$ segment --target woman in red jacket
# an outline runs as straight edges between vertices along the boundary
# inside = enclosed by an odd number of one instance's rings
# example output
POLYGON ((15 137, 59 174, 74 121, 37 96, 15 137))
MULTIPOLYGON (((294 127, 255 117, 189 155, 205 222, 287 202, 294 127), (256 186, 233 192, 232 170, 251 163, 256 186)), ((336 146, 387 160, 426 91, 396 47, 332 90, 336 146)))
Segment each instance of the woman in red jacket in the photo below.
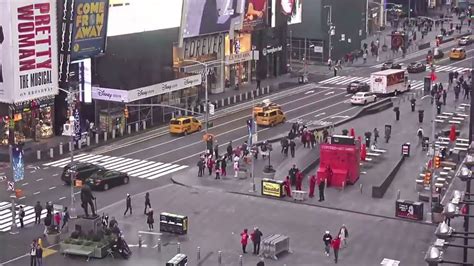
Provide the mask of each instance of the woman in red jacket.
POLYGON ((248 243, 248 237, 249 239, 248 231, 247 229, 243 229, 245 230, 240 234, 241 236, 241 242, 243 253, 246 253, 246 247, 248 243))

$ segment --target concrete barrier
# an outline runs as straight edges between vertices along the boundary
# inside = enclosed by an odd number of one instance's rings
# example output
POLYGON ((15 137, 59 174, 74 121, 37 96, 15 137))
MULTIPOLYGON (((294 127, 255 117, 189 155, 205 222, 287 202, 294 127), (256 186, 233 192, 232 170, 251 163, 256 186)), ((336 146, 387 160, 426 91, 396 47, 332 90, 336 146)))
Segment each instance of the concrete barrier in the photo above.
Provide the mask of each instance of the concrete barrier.
POLYGON ((405 156, 401 156, 400 160, 398 162, 388 175, 384 180, 380 186, 372 186, 372 197, 375 198, 383 198, 383 197, 387 190, 390 185, 394 179, 398 171, 402 165, 405 159, 405 156))

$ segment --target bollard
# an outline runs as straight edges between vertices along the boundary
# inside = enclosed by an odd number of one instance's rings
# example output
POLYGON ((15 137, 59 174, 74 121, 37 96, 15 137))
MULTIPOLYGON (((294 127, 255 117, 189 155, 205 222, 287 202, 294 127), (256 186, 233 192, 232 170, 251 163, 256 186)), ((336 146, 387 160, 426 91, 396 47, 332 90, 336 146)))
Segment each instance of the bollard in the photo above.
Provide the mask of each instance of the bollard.
POLYGON ((243 266, 243 256, 241 255, 239 255, 239 266, 243 266))
POLYGON ((158 238, 157 247, 157 251, 160 252, 161 252, 161 240, 162 239, 158 238))
POLYGON ((198 112, 198 113, 202 113, 201 110, 201 105, 199 105, 197 106, 198 112))
POLYGON ((72 151, 72 142, 69 142, 69 151, 72 151))
POLYGON ((137 123, 139 122, 135 123, 135 131, 138 132, 139 130, 139 123, 137 123))
POLYGON ((142 235, 138 235, 138 247, 141 248, 142 246, 142 235))
POLYGON ((218 251, 218 265, 221 265, 222 263, 222 251, 218 251))
POLYGON ((116 131, 115 127, 112 131, 112 139, 115 139, 116 135, 116 131))
POLYGON ((401 193, 400 189, 398 189, 397 194, 397 200, 401 199, 400 198, 401 193))
POLYGON ((99 135, 97 132, 95 135, 95 143, 98 144, 99 142, 99 135))
POLYGON ((39 150, 37 150, 37 160, 41 160, 41 151, 39 150))
POLYGON ((242 94, 243 93, 239 94, 239 102, 242 102, 243 97, 242 94))
POLYGON ((64 143, 60 142, 59 147, 59 154, 62 155, 63 155, 63 144, 64 143))
POLYGON ((90 146, 90 136, 87 136, 86 139, 87 146, 90 146))
POLYGON ((180 242, 178 242, 177 245, 177 254, 180 254, 181 253, 181 249, 180 242))
POLYGON ((360 190, 361 195, 362 194, 363 186, 362 184, 359 184, 360 190))
POLYGON ((237 101, 237 97, 235 94, 233 97, 233 103, 235 104, 237 101))
POLYGON ((221 107, 225 106, 225 101, 224 100, 226 99, 221 99, 221 107))
POLYGON ((131 125, 128 125, 127 128, 127 132, 130 136, 131 132, 131 125))
POLYGON ((197 247, 197 259, 199 262, 200 258, 200 247, 197 247))
POLYGON ((104 132, 104 141, 107 141, 108 136, 107 132, 104 132))
POLYGON ((120 127, 120 135, 123 136, 124 136, 124 128, 122 127, 120 127))
POLYGON ((78 149, 81 149, 82 145, 82 144, 81 140, 79 140, 77 141, 78 147, 78 149))
POLYGON ((52 148, 50 148, 50 158, 53 158, 54 156, 54 149, 52 148))
POLYGON ((417 192, 417 197, 419 201, 420 199, 420 192, 417 192))
POLYGON ((256 97, 258 97, 260 93, 260 89, 257 89, 256 92, 256 97))
MULTIPOLYGON (((146 120, 144 120, 142 121, 143 125, 142 123, 143 126, 143 130, 146 130, 146 120)), ((180 110, 180 112, 181 112, 181 111, 180 110)))

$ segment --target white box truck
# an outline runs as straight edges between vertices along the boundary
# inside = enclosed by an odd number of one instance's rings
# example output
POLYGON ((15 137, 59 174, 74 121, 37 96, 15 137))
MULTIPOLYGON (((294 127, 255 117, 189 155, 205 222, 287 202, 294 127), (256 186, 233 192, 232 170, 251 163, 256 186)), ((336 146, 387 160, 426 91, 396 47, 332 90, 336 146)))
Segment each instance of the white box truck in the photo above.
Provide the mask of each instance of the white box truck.
POLYGON ((392 94, 397 95, 408 90, 408 74, 405 70, 397 69, 382 70, 384 71, 375 72, 371 74, 370 83, 370 88, 373 93, 380 95, 385 95, 392 94))

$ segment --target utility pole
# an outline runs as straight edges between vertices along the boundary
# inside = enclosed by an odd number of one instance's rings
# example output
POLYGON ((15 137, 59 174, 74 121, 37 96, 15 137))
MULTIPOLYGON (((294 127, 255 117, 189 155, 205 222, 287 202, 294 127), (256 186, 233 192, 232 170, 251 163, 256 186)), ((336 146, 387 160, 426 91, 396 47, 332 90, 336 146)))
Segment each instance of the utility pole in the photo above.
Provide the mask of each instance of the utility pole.
POLYGON ((335 33, 335 29, 332 24, 332 6, 330 5, 325 5, 324 8, 328 8, 329 9, 329 13, 328 17, 327 24, 329 27, 328 35, 329 33, 328 40, 328 58, 331 59, 332 59, 332 35, 336 34, 335 33))
MULTIPOLYGON (((15 138, 14 133, 14 114, 13 105, 9 105, 9 116, 10 120, 9 129, 9 156, 11 172, 11 181, 15 184, 14 170, 12 149, 15 144, 14 142, 15 138)), ((16 223, 16 207, 15 200, 16 196, 15 191, 15 185, 12 192, 14 193, 10 196, 11 198, 11 205, 12 219, 12 223, 11 227, 10 234, 14 235, 19 233, 16 223)))
POLYGON ((379 21, 380 27, 383 27, 384 25, 384 8, 385 10, 384 0, 380 0, 380 12, 379 17, 380 15, 379 21))
MULTIPOLYGON (((72 88, 69 88, 68 97, 68 103, 70 115, 69 119, 70 133, 70 158, 71 166, 74 160, 74 145, 75 127, 75 123, 76 123, 73 112, 74 112, 74 95, 72 91, 72 88)), ((75 179, 75 170, 71 170, 74 168, 70 168, 70 178, 71 182, 70 187, 70 205, 69 209, 70 217, 73 218, 77 218, 77 215, 75 207, 75 197, 74 193, 75 179)))
POLYGON ((369 35, 369 28, 368 24, 369 14, 368 16, 369 8, 369 0, 366 0, 365 18, 366 34, 368 37, 369 35))

